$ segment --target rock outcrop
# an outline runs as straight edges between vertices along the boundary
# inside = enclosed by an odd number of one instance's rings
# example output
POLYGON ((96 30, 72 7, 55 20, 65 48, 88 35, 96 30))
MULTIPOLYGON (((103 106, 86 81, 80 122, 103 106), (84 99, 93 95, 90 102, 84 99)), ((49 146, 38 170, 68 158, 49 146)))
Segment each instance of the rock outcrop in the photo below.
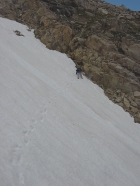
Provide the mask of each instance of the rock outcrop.
POLYGON ((0 5, 0 16, 15 20, 19 22, 27 25, 34 30, 35 36, 41 40, 48 48, 65 53, 76 62, 80 60, 85 75, 95 83, 96 83, 104 89, 106 95, 115 103, 121 106, 133 116, 136 122, 140 123, 140 12, 131 11, 123 6, 118 6, 112 5, 103 1, 97 0, 53 0, 55 1, 47 0, 1 0, 0 5))

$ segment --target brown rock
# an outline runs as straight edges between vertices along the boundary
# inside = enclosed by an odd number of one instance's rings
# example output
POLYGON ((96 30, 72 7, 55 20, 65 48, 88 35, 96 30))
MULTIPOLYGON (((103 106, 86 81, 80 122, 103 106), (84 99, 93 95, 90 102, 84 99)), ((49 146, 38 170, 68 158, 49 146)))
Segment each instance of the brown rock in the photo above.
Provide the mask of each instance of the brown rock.
POLYGON ((107 74, 103 74, 105 73, 101 74, 100 83, 101 86, 102 84, 104 88, 105 86, 105 89, 110 87, 109 86, 110 76, 107 74))
POLYGON ((129 47, 128 55, 136 60, 140 63, 140 44, 133 44, 133 45, 129 47))
POLYGON ((107 88, 106 93, 112 95, 113 93, 114 92, 110 89, 108 89, 107 88))
POLYGON ((110 43, 109 44, 106 40, 102 40, 104 39, 97 37, 99 36, 93 35, 89 37, 88 38, 85 44, 88 46, 86 47, 88 47, 103 55, 104 55, 108 52, 112 52, 117 51, 116 46, 114 44, 110 43))
POLYGON ((125 105, 121 102, 117 104, 120 106, 123 107, 125 105))
POLYGON ((137 103, 136 102, 131 100, 132 101, 130 101, 132 106, 137 107, 137 103))
MULTIPOLYGON (((83 51, 81 47, 77 48, 74 52, 74 58, 79 61, 81 60, 83 51)), ((86 59, 87 61, 87 58, 86 59)))
POLYGON ((139 113, 134 117, 136 118, 134 118, 136 123, 140 123, 140 113, 139 113))
POLYGON ((102 13, 107 15, 108 13, 108 11, 102 8, 99 8, 99 11, 102 13))
POLYGON ((139 91, 135 91, 134 93, 134 97, 139 98, 140 98, 140 92, 139 91))
POLYGON ((137 108, 140 109, 140 99, 135 99, 135 103, 137 104, 137 108))
MULTIPOLYGON (((48 20, 48 17, 44 16, 42 16, 40 20, 40 22, 41 26, 48 27, 50 25, 51 25, 50 17, 48 20)), ((52 19, 56 17, 52 16, 51 19, 52 17, 52 19)))
POLYGON ((109 68, 107 64, 104 62, 102 62, 102 69, 107 72, 109 72, 109 68))
POLYGON ((132 92, 132 90, 131 83, 126 79, 124 79, 123 86, 122 88, 123 92, 127 94, 127 93, 132 92))
POLYGON ((37 12, 38 15, 40 16, 44 16, 46 12, 45 9, 45 7, 43 8, 44 7, 40 7, 37 12))
POLYGON ((130 106, 130 110, 134 113, 136 114, 138 111, 138 109, 136 107, 130 106))
POLYGON ((129 43, 125 43, 128 42, 123 40, 124 42, 122 42, 122 48, 126 55, 127 55, 136 60, 140 63, 140 44, 137 44, 129 45, 129 43))
POLYGON ((124 104, 128 109, 130 106, 130 102, 129 104, 128 98, 127 100, 124 96, 124 104))
POLYGON ((87 56, 84 56, 81 58, 82 62, 87 63, 88 61, 87 56))
POLYGON ((110 76, 109 78, 109 82, 108 86, 112 88, 114 90, 118 89, 119 87, 119 78, 115 76, 110 76))
POLYGON ((117 97, 116 99, 115 97, 115 102, 118 103, 119 103, 123 100, 122 99, 121 97, 117 97))
POLYGON ((87 11, 85 11, 85 14, 90 17, 91 17, 95 16, 91 13, 87 11))

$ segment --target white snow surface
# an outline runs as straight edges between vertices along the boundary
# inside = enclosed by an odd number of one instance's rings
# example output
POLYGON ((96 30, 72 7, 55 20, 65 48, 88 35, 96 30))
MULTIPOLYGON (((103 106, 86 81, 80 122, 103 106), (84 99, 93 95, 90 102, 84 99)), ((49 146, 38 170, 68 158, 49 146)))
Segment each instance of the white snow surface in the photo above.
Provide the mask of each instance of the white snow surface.
POLYGON ((29 31, 26 26, 4 18, 0 18, 0 186, 102 186, 140 186, 140 125, 134 122, 133 118, 119 106, 111 102, 104 94, 103 90, 86 78, 81 79, 77 79, 75 72, 75 66, 73 61, 64 54, 47 49, 41 42, 34 37, 33 31, 29 31), (15 30, 19 31, 25 36, 16 36, 15 30))

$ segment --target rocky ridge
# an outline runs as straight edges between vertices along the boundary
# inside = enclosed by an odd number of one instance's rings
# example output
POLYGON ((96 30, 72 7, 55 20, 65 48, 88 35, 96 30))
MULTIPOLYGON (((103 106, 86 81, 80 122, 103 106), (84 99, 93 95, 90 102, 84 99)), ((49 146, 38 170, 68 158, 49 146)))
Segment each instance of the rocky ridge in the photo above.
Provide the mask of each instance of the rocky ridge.
POLYGON ((46 46, 48 48, 65 53, 74 60, 76 64, 81 65, 85 74, 89 79, 103 88, 107 96, 115 103, 121 106, 133 116, 136 122, 140 123, 140 12, 131 11, 123 6, 117 6, 98 0, 37 0, 1 0, 0 5, 0 16, 15 20, 19 22, 27 25, 34 30, 35 36, 41 40, 46 46))

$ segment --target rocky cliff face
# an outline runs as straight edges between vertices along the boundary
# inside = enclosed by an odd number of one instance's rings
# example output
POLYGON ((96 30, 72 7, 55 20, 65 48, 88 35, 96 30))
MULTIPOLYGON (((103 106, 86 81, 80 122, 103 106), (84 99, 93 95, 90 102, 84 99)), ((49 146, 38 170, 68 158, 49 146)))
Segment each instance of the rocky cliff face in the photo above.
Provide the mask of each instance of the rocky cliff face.
POLYGON ((0 5, 0 16, 12 19, 25 24, 34 29, 35 35, 49 48, 65 53, 77 63, 80 62, 81 65, 86 76, 104 89, 106 95, 114 102, 120 105, 134 117, 135 121, 140 123, 140 12, 131 11, 123 6, 118 7, 99 0, 20 0, 1 0, 0 5))

